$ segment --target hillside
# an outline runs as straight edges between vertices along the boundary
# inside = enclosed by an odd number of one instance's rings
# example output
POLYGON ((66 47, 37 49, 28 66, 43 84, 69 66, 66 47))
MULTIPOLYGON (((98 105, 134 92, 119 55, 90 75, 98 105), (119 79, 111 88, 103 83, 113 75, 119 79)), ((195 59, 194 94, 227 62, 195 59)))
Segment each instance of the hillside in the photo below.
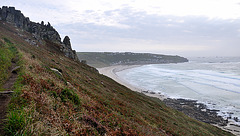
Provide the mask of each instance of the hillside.
POLYGON ((212 136, 217 135, 221 136, 232 135, 231 133, 222 130, 214 126, 190 118, 182 113, 167 107, 158 99, 149 97, 131 90, 117 83, 113 80, 101 74, 94 68, 78 61, 73 57, 69 56, 67 53, 72 52, 74 56, 74 53, 69 46, 68 51, 64 51, 67 42, 57 42, 50 39, 40 38, 41 42, 37 42, 37 46, 30 43, 36 40, 31 32, 26 31, 19 27, 13 22, 4 20, 0 20, 0 82, 0 90, 5 92, 7 88, 2 87, 8 81, 11 71, 12 62, 16 63, 20 68, 16 71, 17 78, 12 88, 13 93, 11 96, 11 100, 8 106, 8 110, 5 121, 1 119, 1 135, 149 135, 153 136, 166 135, 205 135, 212 136))
POLYGON ((77 55, 80 60, 85 60, 88 65, 95 67, 104 67, 114 65, 133 65, 148 64, 152 64, 171 63, 176 63, 187 62, 189 61, 185 58, 178 56, 163 55, 146 53, 136 53, 126 52, 122 53, 116 52, 77 52, 77 55))

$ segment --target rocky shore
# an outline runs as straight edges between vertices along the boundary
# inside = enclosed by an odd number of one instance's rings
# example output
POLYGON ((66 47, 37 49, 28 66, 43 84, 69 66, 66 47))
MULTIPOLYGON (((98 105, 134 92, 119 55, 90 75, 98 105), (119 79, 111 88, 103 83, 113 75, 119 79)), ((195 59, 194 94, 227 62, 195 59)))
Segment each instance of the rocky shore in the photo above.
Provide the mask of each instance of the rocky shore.
POLYGON ((168 106, 182 112, 190 117, 194 118, 197 120, 207 123, 212 124, 216 124, 220 126, 225 126, 228 124, 228 120, 227 119, 225 120, 220 116, 216 113, 220 110, 213 110, 207 109, 206 105, 205 105, 201 103, 197 103, 197 101, 195 100, 179 99, 174 99, 168 98, 163 100, 163 102, 168 106))
POLYGON ((202 122, 208 123, 218 127, 226 131, 228 131, 238 136, 240 136, 240 125, 238 125, 234 122, 239 122, 239 119, 237 118, 233 118, 229 117, 226 119, 225 119, 221 116, 218 115, 219 110, 214 110, 208 109, 206 105, 202 103, 198 103, 197 100, 184 99, 180 98, 180 99, 167 98, 160 94, 161 93, 157 93, 150 91, 144 91, 140 92, 143 93, 146 95, 154 97, 160 96, 158 97, 163 99, 160 99, 169 107, 170 107, 179 111, 182 112, 190 117, 202 122))
POLYGON ((225 119, 217 114, 218 110, 212 110, 208 109, 206 105, 201 103, 199 103, 195 100, 183 99, 176 99, 168 98, 162 94, 153 92, 148 90, 144 90, 140 88, 134 86, 126 82, 116 75, 116 72, 123 70, 140 66, 141 65, 134 65, 136 66, 130 65, 131 66, 119 65, 117 66, 113 66, 101 68, 98 69, 100 73, 105 75, 113 79, 119 83, 126 86, 134 91, 138 92, 143 93, 148 96, 159 98, 161 100, 168 106, 182 112, 190 117, 200 121, 203 122, 214 125, 221 128, 222 129, 230 132, 236 135, 240 135, 240 126, 235 124, 229 117, 229 119, 225 119))

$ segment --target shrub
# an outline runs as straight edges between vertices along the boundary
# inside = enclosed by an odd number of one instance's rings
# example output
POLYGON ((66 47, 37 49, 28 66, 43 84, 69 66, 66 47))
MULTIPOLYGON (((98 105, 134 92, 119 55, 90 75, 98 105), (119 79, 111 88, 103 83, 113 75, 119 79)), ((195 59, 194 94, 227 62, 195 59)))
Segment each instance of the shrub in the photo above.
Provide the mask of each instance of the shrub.
POLYGON ((5 38, 3 38, 5 42, 9 44, 13 44, 9 39, 5 38))
POLYGON ((60 97, 63 102, 66 102, 67 98, 68 99, 74 103, 74 104, 79 105, 80 104, 80 100, 78 96, 73 90, 69 89, 65 89, 61 91, 63 92, 60 93, 60 97))

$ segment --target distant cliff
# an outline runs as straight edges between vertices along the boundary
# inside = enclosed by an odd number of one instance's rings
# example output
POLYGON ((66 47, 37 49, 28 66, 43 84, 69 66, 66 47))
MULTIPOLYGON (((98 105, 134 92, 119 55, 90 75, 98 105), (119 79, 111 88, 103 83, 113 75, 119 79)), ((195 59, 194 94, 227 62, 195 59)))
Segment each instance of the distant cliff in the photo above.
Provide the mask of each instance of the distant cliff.
POLYGON ((78 58, 75 51, 71 48, 70 38, 67 35, 62 43, 61 38, 58 32, 53 28, 49 22, 46 25, 42 20, 41 24, 30 21, 30 19, 22 14, 20 10, 17 10, 13 7, 2 6, 4 7, 0 8, 0 21, 5 21, 12 24, 21 29, 25 30, 33 35, 34 40, 28 39, 25 40, 34 45, 37 45, 37 43, 42 43, 44 39, 45 40, 55 43, 60 45, 60 51, 64 53, 65 55, 66 56, 74 60, 78 61, 78 58))
POLYGON ((150 64, 154 64, 173 63, 177 63, 188 62, 188 59, 184 58, 185 57, 166 55, 153 54, 147 53, 138 53, 126 52, 122 53, 116 52, 78 52, 77 54, 79 58, 80 59, 90 65, 94 67, 104 67, 114 65, 131 65, 150 64))

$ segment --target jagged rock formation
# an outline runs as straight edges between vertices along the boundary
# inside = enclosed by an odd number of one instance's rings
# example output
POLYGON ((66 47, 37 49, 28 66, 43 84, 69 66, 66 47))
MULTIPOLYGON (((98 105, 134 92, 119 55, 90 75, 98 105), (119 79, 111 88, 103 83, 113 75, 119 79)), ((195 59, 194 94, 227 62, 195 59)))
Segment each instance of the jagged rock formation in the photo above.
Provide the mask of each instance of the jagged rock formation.
POLYGON ((63 41, 63 45, 62 43, 61 50, 66 54, 64 55, 75 60, 79 59, 78 58, 76 54, 76 51, 74 50, 72 50, 71 45, 70 38, 67 36, 66 35, 63 41))
POLYGON ((71 39, 67 36, 65 37, 63 42, 61 42, 61 38, 58 32, 53 28, 49 22, 45 25, 43 21, 41 23, 37 23, 30 21, 30 19, 22 14, 20 10, 17 10, 13 7, 2 6, 4 7, 0 8, 0 21, 5 21, 9 23, 13 24, 17 27, 21 29, 25 30, 33 34, 34 41, 30 39, 26 39, 29 43, 33 45, 37 45, 36 42, 42 43, 42 40, 47 40, 61 45, 60 48, 60 49, 65 55, 66 56, 77 61, 79 61, 77 55, 76 56, 76 51, 72 50, 70 40, 71 39), (66 37, 66 41, 65 39, 66 37))

